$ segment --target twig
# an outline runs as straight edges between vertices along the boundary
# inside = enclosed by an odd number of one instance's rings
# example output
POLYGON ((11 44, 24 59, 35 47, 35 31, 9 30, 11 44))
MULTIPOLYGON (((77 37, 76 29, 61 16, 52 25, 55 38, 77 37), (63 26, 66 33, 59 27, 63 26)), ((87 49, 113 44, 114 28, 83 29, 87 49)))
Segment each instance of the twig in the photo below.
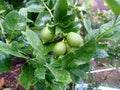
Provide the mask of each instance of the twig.
POLYGON ((51 11, 45 3, 44 0, 41 0, 43 4, 50 14, 51 18, 53 18, 53 15, 51 11))

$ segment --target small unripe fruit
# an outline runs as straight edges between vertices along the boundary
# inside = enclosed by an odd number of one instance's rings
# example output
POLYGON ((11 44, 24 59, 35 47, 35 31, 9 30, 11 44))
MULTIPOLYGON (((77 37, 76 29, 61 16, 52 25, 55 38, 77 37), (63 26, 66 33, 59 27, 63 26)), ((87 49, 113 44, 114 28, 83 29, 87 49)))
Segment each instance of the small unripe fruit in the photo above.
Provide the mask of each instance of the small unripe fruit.
POLYGON ((64 55, 66 51, 66 46, 64 42, 58 42, 54 47, 53 51, 55 56, 57 56, 64 55))
POLYGON ((40 33, 40 36, 44 44, 45 43, 46 43, 52 40, 54 36, 52 32, 49 30, 48 26, 47 26, 43 28, 40 33))
POLYGON ((62 29, 60 27, 56 26, 55 31, 56 36, 57 35, 61 33, 62 33, 62 29))
POLYGON ((67 37, 67 41, 70 46, 73 47, 79 47, 83 45, 83 38, 78 34, 74 32, 69 32, 71 33, 68 33, 67 37))
POLYGON ((74 51, 72 50, 74 50, 70 45, 66 43, 66 47, 67 51, 66 49, 67 53, 74 51))

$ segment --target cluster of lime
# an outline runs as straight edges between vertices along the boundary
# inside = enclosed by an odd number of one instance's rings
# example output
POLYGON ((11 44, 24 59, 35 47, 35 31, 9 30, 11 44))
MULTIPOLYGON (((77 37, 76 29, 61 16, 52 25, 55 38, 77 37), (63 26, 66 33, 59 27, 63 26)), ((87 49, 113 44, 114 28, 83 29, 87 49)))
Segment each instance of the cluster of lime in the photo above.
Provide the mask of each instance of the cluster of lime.
MULTIPOLYGON (((78 48, 82 46, 83 44, 83 39, 81 35, 77 33, 73 32, 68 32, 70 33, 67 33, 63 39, 63 40, 57 42, 54 47, 53 50, 54 55, 57 56, 63 55, 67 52, 73 51, 73 48, 78 48)), ((45 27, 41 30, 40 35, 42 42, 44 43, 51 42, 49 41, 53 40, 54 36, 54 34, 50 31, 48 27, 47 26, 45 27)))

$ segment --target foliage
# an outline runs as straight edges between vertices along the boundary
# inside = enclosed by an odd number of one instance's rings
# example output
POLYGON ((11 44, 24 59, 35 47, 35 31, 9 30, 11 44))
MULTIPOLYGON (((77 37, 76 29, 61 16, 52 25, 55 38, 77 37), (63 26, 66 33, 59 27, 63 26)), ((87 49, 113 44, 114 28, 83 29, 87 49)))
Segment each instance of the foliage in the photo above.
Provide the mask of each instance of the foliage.
POLYGON ((119 0, 115 0, 109 1, 110 0, 105 0, 106 2, 114 13, 117 15, 119 15, 120 14, 119 7, 120 9, 120 4, 119 0))
POLYGON ((0 52, 0 72, 3 72, 9 70, 11 63, 10 61, 11 57, 10 55, 0 52))
POLYGON ((119 36, 120 30, 119 32, 120 26, 120 16, 116 17, 110 21, 100 26, 99 28, 95 29, 92 26, 92 22, 87 16, 88 13, 85 11, 88 9, 80 10, 83 5, 75 0, 31 0, 22 0, 17 3, 13 0, 9 0, 8 4, 13 8, 8 9, 7 4, 6 6, 7 1, 1 0, 3 5, 0 9, 0 65, 0 72, 4 72, 10 68, 10 59, 11 55, 22 58, 26 59, 26 63, 23 65, 21 73, 18 79, 20 83, 25 89, 29 90, 32 85, 35 90, 64 90, 68 89, 68 85, 72 82, 79 83, 81 78, 86 78, 86 72, 90 70, 89 63, 92 58, 101 58, 106 57, 110 54, 107 53, 108 45, 103 41, 110 41, 111 38, 116 40, 116 38, 120 40, 119 36), (76 45, 80 47, 74 47, 70 46, 67 40, 67 34, 71 32, 75 32, 78 36, 81 34, 82 41, 83 45, 76 45), (41 37, 42 36, 40 33, 42 29, 48 27, 46 28, 54 35, 52 39, 44 43, 41 37), (65 46, 64 54, 60 55, 56 56, 53 49, 57 42, 64 42, 65 46), (87 66, 89 69, 86 69, 87 66), (84 28, 84 30, 81 29, 84 28))

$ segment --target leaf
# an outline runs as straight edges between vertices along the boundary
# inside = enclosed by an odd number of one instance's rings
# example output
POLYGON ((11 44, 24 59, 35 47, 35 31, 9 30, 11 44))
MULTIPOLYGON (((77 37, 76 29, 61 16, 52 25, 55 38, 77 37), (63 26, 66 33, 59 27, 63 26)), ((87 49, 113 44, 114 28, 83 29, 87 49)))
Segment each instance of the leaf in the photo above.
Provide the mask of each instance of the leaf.
POLYGON ((63 18, 61 22, 63 22, 61 23, 65 25, 64 26, 69 23, 73 21, 74 21, 75 17, 75 15, 73 14, 69 15, 67 15, 64 17, 63 18))
POLYGON ((26 6, 27 8, 28 13, 29 12, 40 13, 43 11, 44 11, 45 8, 43 6, 39 1, 31 1, 27 2, 26 6))
POLYGON ((88 63, 77 66, 79 67, 77 68, 86 72, 88 72, 92 70, 93 68, 93 67, 90 63, 89 61, 88 63))
POLYGON ((44 48, 41 41, 40 40, 36 33, 29 29, 28 28, 25 32, 21 32, 26 36, 26 38, 28 42, 35 50, 39 52, 41 56, 45 56, 43 54, 44 52, 44 48))
POLYGON ((94 55, 93 54, 93 58, 103 58, 108 57, 108 53, 104 50, 102 49, 97 49, 94 55))
POLYGON ((14 10, 10 12, 5 16, 5 19, 3 23, 2 22, 3 26, 3 27, 7 37, 10 41, 14 39, 15 38, 16 38, 21 34, 21 30, 25 29, 26 23, 26 19, 23 17, 19 15, 17 11, 14 10))
POLYGON ((35 26, 44 26, 48 23, 50 23, 51 19, 50 14, 46 11, 39 13, 39 16, 38 14, 37 18, 35 22, 35 26))
POLYGON ((45 81, 41 80, 39 82, 34 85, 34 90, 46 90, 46 86, 45 81))
POLYGON ((99 49, 105 49, 103 50, 108 49, 108 44, 98 44, 97 47, 99 49))
POLYGON ((75 56, 73 52, 69 52, 71 53, 66 54, 62 59, 57 61, 58 63, 58 61, 62 61, 62 66, 63 68, 67 68, 67 65, 75 59, 75 56))
POLYGON ((49 65, 47 65, 47 67, 51 72, 54 76, 56 81, 57 82, 61 82, 65 84, 69 84, 71 82, 71 78, 69 72, 65 71, 67 70, 56 69, 52 67, 49 65))
POLYGON ((113 12, 117 15, 119 15, 120 13, 120 9, 119 11, 120 7, 120 1, 118 0, 105 0, 105 1, 113 12))
POLYGON ((9 70, 11 65, 11 56, 7 54, 0 52, 0 72, 4 72, 9 70))
POLYGON ((120 14, 117 18, 116 23, 118 25, 120 25, 120 14))
POLYGON ((55 41, 55 43, 51 43, 47 44, 44 45, 45 51, 44 52, 46 56, 54 47, 56 43, 55 41))
POLYGON ((41 41, 40 40, 36 33, 31 30, 28 29, 24 32, 22 33, 25 35, 26 39, 30 45, 31 45, 34 50, 37 61, 37 63, 40 63, 38 64, 43 65, 45 61, 44 48, 41 41))
MULTIPOLYGON (((0 12, 3 10, 7 10, 6 9, 5 1, 4 0, 0 0, 1 4, 0 2, 0 12)), ((0 13, 0 14, 1 14, 2 13, 0 13)))
POLYGON ((120 33, 119 28, 120 30, 120 24, 119 19, 120 21, 120 16, 118 16, 117 19, 114 19, 100 26, 100 28, 92 30, 92 32, 88 33, 85 38, 87 40, 85 41, 90 41, 91 39, 96 38, 97 41, 101 41, 106 39, 107 40, 108 40, 112 37, 118 38, 118 33, 120 33))
POLYGON ((73 83, 79 83, 81 80, 81 78, 77 76, 75 76, 75 75, 71 73, 71 76, 73 83))
POLYGON ((74 0, 68 0, 67 3, 68 1, 68 5, 72 5, 76 3, 78 1, 74 0))
POLYGON ((83 21, 85 27, 88 33, 91 33, 92 30, 91 23, 90 19, 86 19, 86 17, 83 21))
POLYGON ((83 82, 82 79, 84 80, 88 79, 88 75, 85 73, 90 71, 91 69, 92 71, 92 66, 88 61, 88 63, 80 65, 76 68, 74 69, 70 69, 69 71, 71 75, 72 80, 76 83, 80 83, 83 82))
POLYGON ((118 45, 117 47, 116 45, 115 51, 116 53, 120 53, 120 45, 118 45))
POLYGON ((95 29, 90 32, 85 36, 85 41, 89 41, 98 36, 97 35, 99 32, 100 34, 99 29, 95 29))
POLYGON ((23 55, 17 50, 17 51, 9 44, 3 43, 5 42, 0 41, 0 51, 5 52, 3 53, 9 54, 14 56, 23 58, 28 59, 27 57, 23 55))
POLYGON ((82 73, 86 73, 85 72, 79 69, 71 69, 70 72, 79 77, 82 77, 80 76, 84 77, 84 74, 82 73))
POLYGON ((85 71, 83 70, 81 70, 77 68, 78 69, 71 69, 70 72, 72 76, 74 82, 79 83, 81 78, 85 80, 85 79, 89 78, 88 77, 85 71))
POLYGON ((79 49, 75 51, 75 58, 76 56, 75 60, 76 58, 75 62, 77 65, 84 64, 88 62, 89 62, 93 55, 96 50, 96 43, 94 39, 88 42, 80 48, 79 49))
POLYGON ((20 17, 21 15, 23 19, 24 19, 26 20, 22 23, 30 22, 34 22, 28 18, 27 18, 29 14, 28 15, 27 8, 21 8, 18 13, 19 13, 20 17))
POLYGON ((56 0, 45 0, 49 8, 52 9, 54 8, 56 0))
POLYGON ((52 85, 51 85, 51 88, 48 88, 47 90, 67 90, 67 85, 65 85, 60 82, 55 82, 54 80, 52 85), (51 89, 52 88, 52 89, 51 89))
POLYGON ((35 70, 34 74, 35 76, 38 80, 45 79, 45 68, 43 67, 39 67, 35 70))
POLYGON ((96 38, 96 39, 98 42, 106 39, 107 40, 114 38, 120 38, 118 36, 120 32, 119 30, 120 28, 120 24, 119 19, 120 21, 120 16, 118 16, 118 18, 114 20, 114 19, 100 26, 100 28, 92 30, 92 32, 88 33, 85 38, 87 40, 85 41, 90 41, 91 39, 96 38))
POLYGON ((5 18, 4 23, 3 21, 3 26, 6 32, 8 33, 9 32, 14 32, 12 31, 16 29, 15 28, 19 20, 19 15, 17 11, 12 11, 6 15, 5 18))
POLYGON ((89 62, 93 55, 96 50, 96 44, 94 40, 92 40, 88 42, 78 49, 76 51, 69 53, 62 58, 61 59, 63 63, 63 68, 74 68, 82 64, 84 64, 88 62, 89 62))
POLYGON ((64 26, 62 27, 66 28, 64 30, 65 33, 72 32, 78 32, 82 26, 79 22, 75 21, 71 21, 71 22, 67 24, 64 26))
MULTIPOLYGON (((100 26, 99 30, 96 36, 97 37, 97 40, 104 40, 104 39, 108 39, 118 34, 117 33, 119 33, 120 32, 119 29, 120 29, 120 26, 119 27, 120 23, 118 22, 119 18, 117 18, 117 20, 112 20, 112 21, 110 21, 108 23, 106 23, 100 26), (118 32, 116 33, 116 32, 118 32)), ((116 38, 118 38, 116 37, 116 38)))
POLYGON ((20 73, 19 80, 20 84, 26 89, 29 90, 31 86, 35 85, 37 81, 35 77, 34 76, 34 70, 31 65, 27 64, 25 64, 22 68, 21 75, 20 73))
POLYGON ((68 7, 67 0, 57 0, 54 8, 55 8, 54 13, 54 18, 55 22, 60 22, 63 17, 66 16, 68 7))
POLYGON ((25 16, 23 17, 27 18, 27 9, 25 8, 21 8, 18 13, 22 16, 25 16))

